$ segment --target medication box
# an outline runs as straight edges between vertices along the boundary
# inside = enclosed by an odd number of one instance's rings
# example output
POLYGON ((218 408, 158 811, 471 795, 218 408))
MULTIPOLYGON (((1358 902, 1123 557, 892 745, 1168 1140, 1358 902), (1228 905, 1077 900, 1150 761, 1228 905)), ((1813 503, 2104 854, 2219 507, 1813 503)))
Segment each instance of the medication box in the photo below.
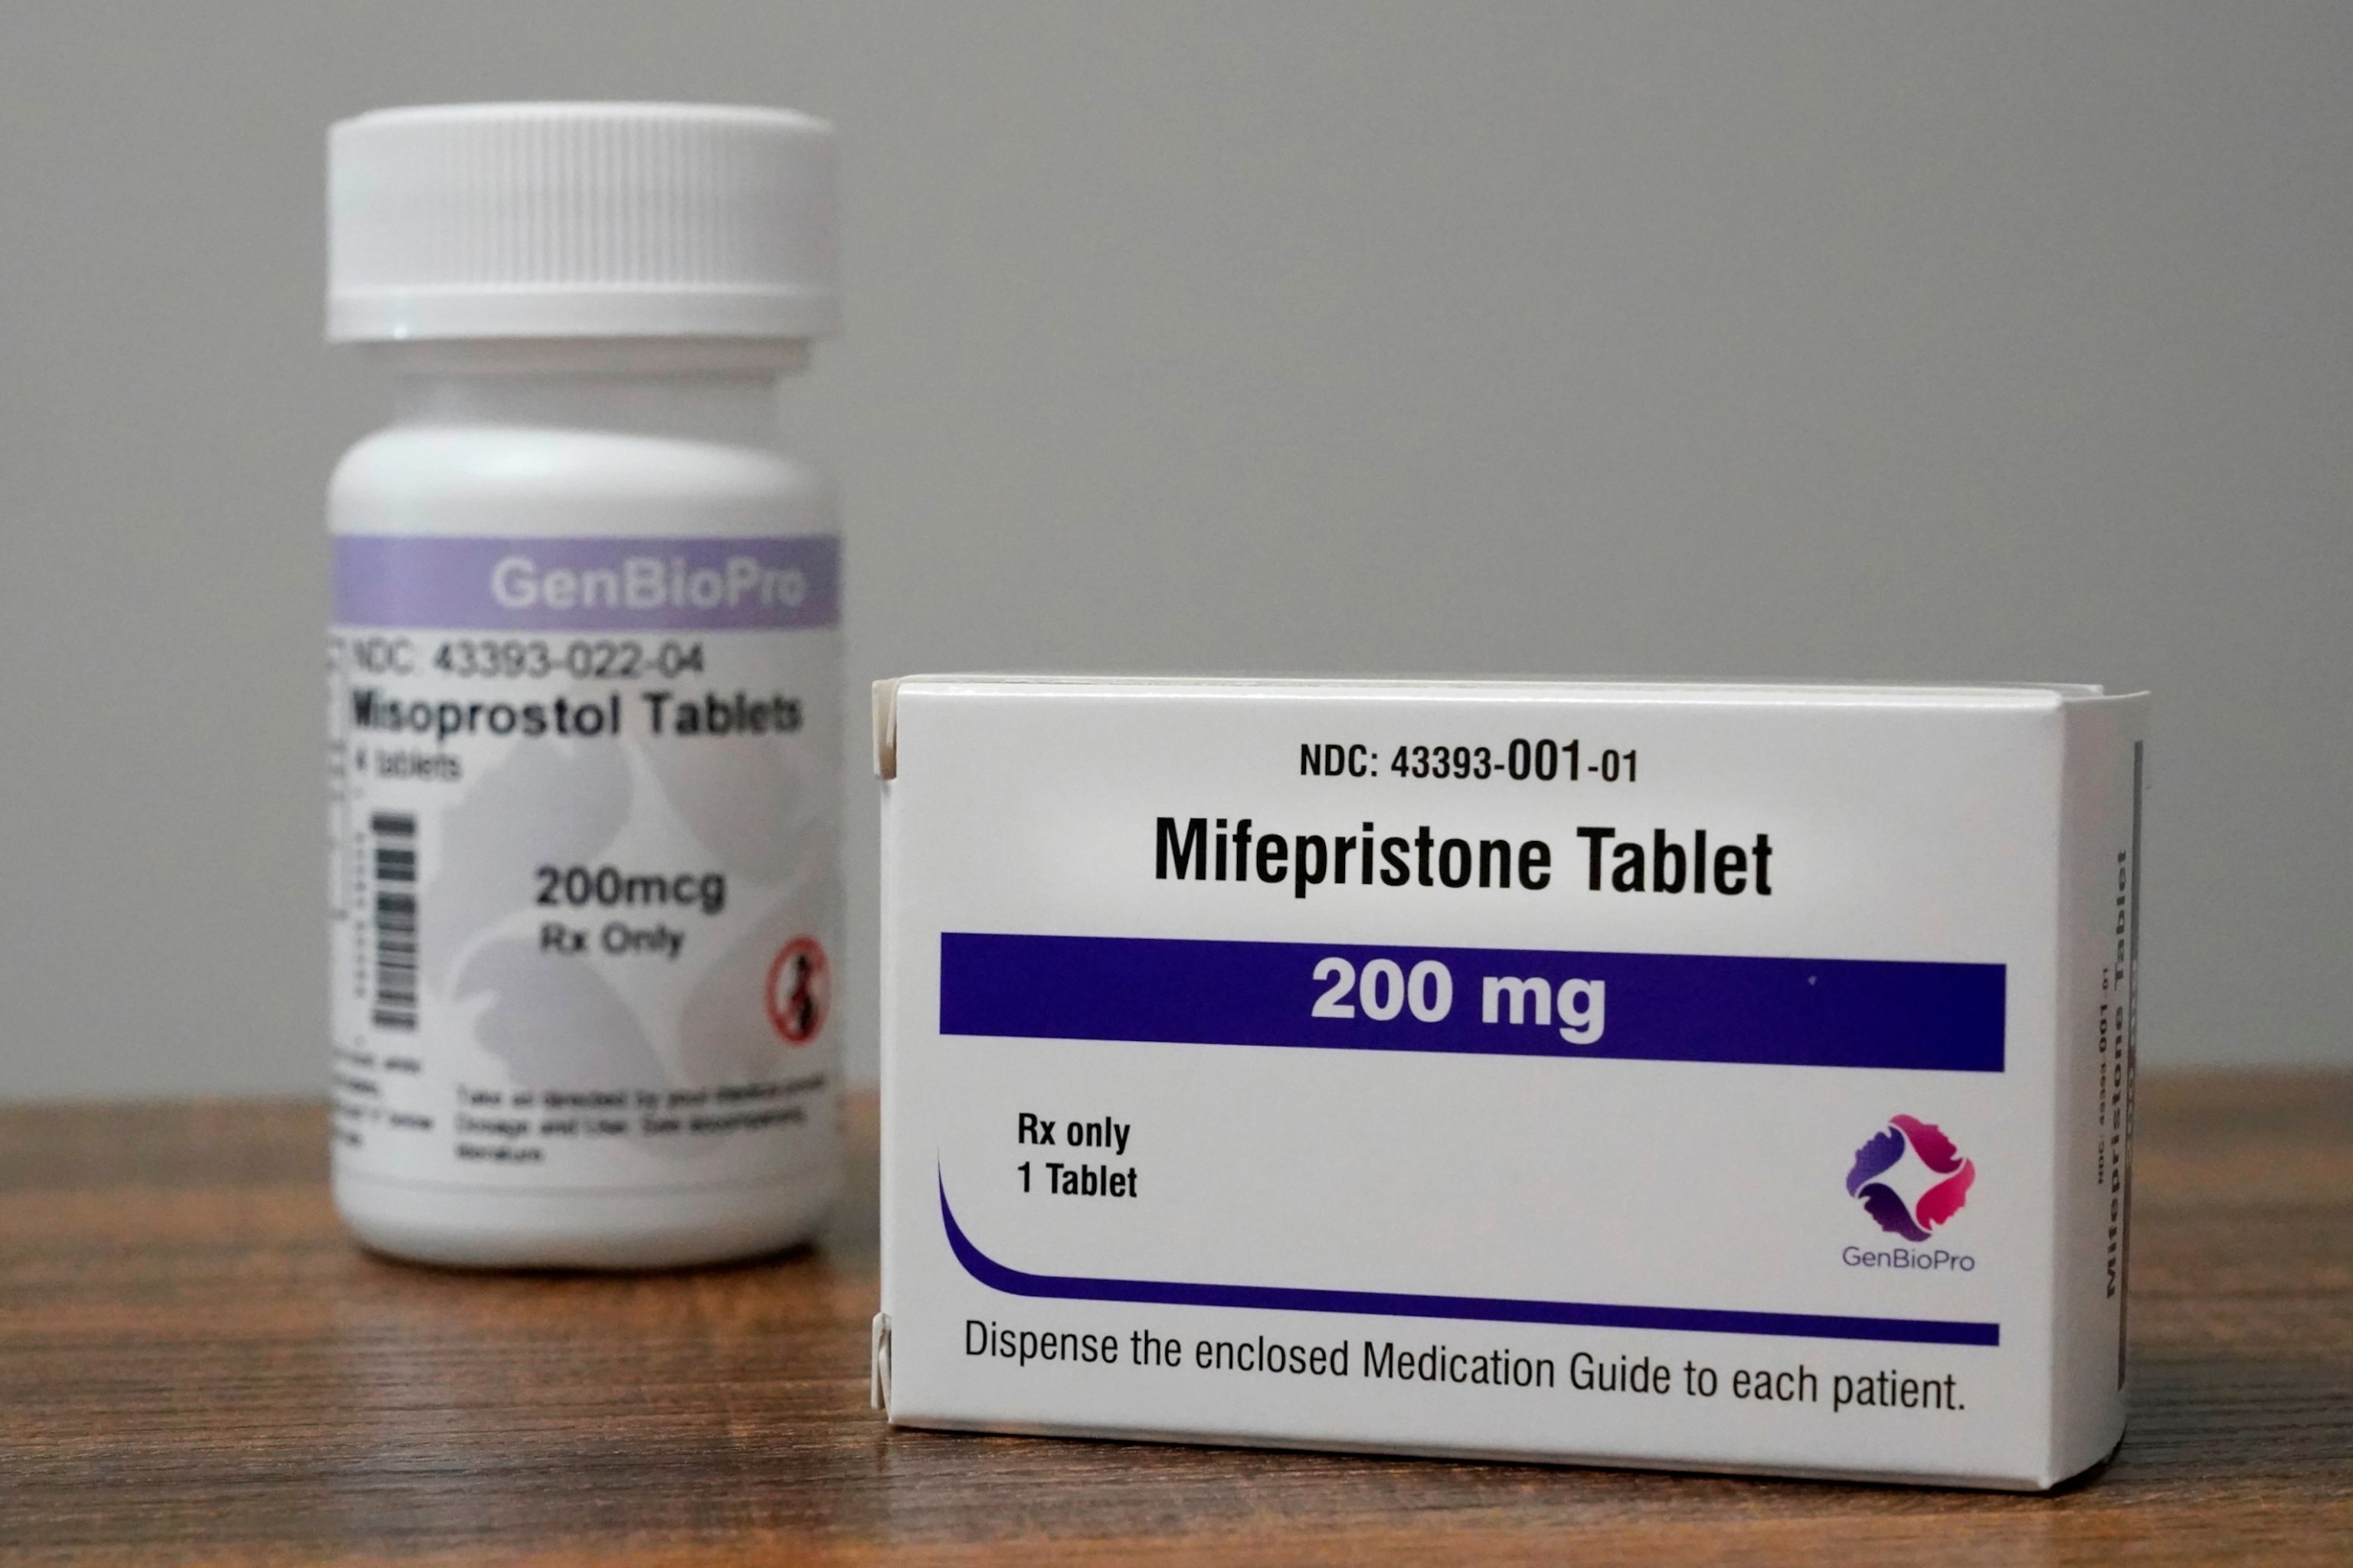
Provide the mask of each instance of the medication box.
POLYGON ((892 1422, 913 1425, 2045 1489, 2102 1459, 2121 1436, 2144 702, 2084 686, 1933 687, 918 677, 877 688, 882 826, 882 1311, 875 1322, 875 1392, 892 1422))

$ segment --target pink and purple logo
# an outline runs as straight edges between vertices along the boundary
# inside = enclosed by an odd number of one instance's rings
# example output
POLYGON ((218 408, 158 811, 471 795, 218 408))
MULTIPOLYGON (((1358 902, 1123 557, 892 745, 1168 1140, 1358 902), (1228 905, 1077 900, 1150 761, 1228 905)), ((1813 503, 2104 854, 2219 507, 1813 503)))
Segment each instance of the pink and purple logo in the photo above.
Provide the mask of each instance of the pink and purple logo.
POLYGON ((1883 1230, 1915 1243, 1925 1242, 1933 1229, 1945 1224, 1963 1208, 1976 1175, 1973 1162, 1960 1156, 1953 1141, 1939 1128, 1905 1114, 1890 1118, 1890 1125, 1859 1148, 1845 1184, 1850 1194, 1861 1199, 1868 1214, 1883 1230))

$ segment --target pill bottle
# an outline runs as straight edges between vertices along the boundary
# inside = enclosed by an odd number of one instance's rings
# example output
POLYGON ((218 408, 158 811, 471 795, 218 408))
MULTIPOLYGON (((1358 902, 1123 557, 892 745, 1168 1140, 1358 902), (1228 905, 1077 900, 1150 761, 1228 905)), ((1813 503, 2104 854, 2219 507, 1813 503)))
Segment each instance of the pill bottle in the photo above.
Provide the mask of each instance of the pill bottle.
POLYGON ((335 125, 329 135, 329 338, 377 357, 396 385, 396 418, 343 456, 330 482, 332 1138, 335 1200, 349 1229, 373 1250, 456 1266, 642 1268, 754 1255, 807 1239, 837 1192, 839 1153, 832 982, 839 933, 839 544, 828 482, 780 446, 779 386, 837 326, 830 126, 796 113, 736 108, 599 103, 445 106, 375 111, 335 125))

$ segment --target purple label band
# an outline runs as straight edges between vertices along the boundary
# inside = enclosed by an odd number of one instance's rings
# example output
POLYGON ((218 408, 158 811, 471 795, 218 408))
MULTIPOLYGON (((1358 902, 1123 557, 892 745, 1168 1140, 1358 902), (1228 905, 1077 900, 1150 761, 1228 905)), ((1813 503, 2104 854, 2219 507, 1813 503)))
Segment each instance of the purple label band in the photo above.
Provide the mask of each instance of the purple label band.
POLYGON ((938 1178, 942 1218, 949 1245, 959 1264, 978 1282, 1003 1293, 1040 1298, 1463 1320, 1911 1343, 1999 1347, 2000 1325, 1989 1322, 1482 1298, 1427 1294, 1042 1275, 1018 1269, 992 1258, 970 1240, 952 1213, 942 1175, 938 1178))
POLYGON ((839 624, 839 540, 830 535, 733 538, 338 535, 332 539, 332 620, 344 626, 500 631, 673 631, 827 628, 839 624))
POLYGON ((2000 964, 1462 948, 946 932, 940 937, 940 1032, 951 1035, 1639 1060, 1888 1070, 2002 1073, 2005 1064, 2006 969, 2000 964))

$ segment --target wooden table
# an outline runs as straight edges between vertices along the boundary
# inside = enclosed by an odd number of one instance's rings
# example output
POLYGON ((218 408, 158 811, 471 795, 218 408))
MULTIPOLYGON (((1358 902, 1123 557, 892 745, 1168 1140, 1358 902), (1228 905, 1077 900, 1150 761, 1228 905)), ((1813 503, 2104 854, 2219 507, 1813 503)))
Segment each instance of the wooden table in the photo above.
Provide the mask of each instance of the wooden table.
POLYGON ((374 1259, 342 1238, 323 1186, 324 1118, 309 1104, 73 1107, 0 1109, 0 1558, 119 1563, 498 1562, 501 1563, 1089 1562, 1675 1561, 2353 1563, 2353 1077, 2253 1075, 2147 1079, 2143 1096, 2133 1308, 2137 1390, 2130 1435, 2105 1470, 2047 1498, 1584 1470, 892 1432, 866 1407, 867 1337, 876 1295, 872 1103, 854 1107, 861 1181, 822 1247, 782 1261, 649 1278, 450 1275, 374 1259))

